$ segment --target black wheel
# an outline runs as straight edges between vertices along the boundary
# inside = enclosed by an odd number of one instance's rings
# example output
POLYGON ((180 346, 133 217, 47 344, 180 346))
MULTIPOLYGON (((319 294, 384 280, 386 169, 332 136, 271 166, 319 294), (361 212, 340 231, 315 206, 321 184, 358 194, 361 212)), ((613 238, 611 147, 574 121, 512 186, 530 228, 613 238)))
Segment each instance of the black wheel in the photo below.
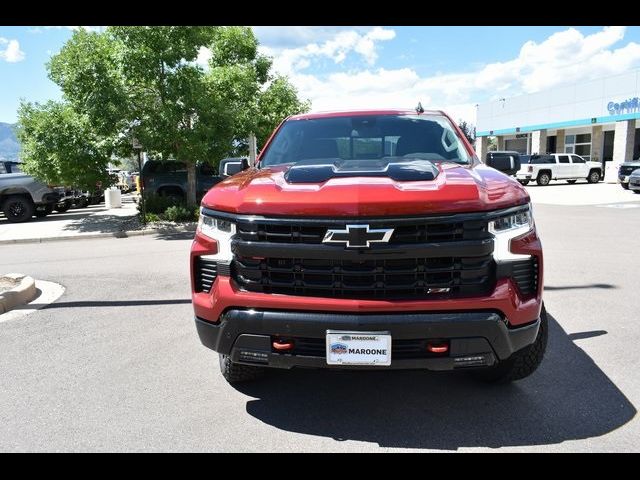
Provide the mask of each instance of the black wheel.
POLYGON ((534 343, 516 352, 506 360, 500 362, 496 365, 485 370, 480 370, 475 373, 479 378, 485 381, 495 383, 508 383, 513 381, 522 379, 532 374, 538 367, 543 359, 547 344, 548 336, 548 321, 546 312, 544 305, 541 314, 541 321, 537 337, 534 343))
POLYGON ((261 367, 245 365, 232 362, 228 355, 219 354, 220 369, 223 376, 230 384, 253 381, 261 377, 265 373, 265 368, 261 367))
POLYGON ((600 173, 598 170, 593 170, 589 175, 587 179, 588 183, 597 183, 600 179, 601 174, 600 173))
POLYGON ((545 186, 549 184, 551 179, 549 174, 547 173, 540 173, 537 178, 536 180, 537 184, 541 186, 545 186))
POLYGON ((47 206, 42 206, 36 207, 35 214, 36 218, 43 218, 52 213, 53 211, 53 205, 45 205, 47 206))
POLYGON ((63 213, 69 210, 70 206, 68 203, 62 203, 64 204, 60 204, 55 207, 55 211, 59 213, 63 213))
POLYGON ((626 190, 629 190, 629 184, 627 183, 621 183, 622 188, 626 190))
POLYGON ((89 201, 87 197, 83 196, 77 200, 75 204, 76 207, 79 208, 84 208, 88 206, 89 205, 89 201))
POLYGON ((529 184, 529 180, 518 180, 520 184, 521 183, 524 187, 525 186, 529 184))
POLYGON ((640 194, 640 190, 631 190, 636 194, 640 194))
POLYGON ((567 183, 570 184, 575 184, 577 180, 575 179, 571 179, 573 180, 567 180, 567 183))
POLYGON ((35 207, 31 201, 25 197, 15 195, 17 196, 9 196, 4 202, 2 208, 4 214, 10 223, 17 223, 24 222, 30 220, 34 213, 35 207))

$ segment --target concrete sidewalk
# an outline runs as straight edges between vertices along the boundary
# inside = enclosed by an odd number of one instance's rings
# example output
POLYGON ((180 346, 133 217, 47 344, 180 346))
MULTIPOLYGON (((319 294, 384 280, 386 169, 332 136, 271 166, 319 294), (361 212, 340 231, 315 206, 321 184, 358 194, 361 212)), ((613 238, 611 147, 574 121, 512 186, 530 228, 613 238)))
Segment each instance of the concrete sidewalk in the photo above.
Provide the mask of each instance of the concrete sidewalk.
POLYGON ((20 223, 10 223, 4 217, 0 217, 0 244, 15 243, 40 243, 46 241, 66 240, 80 238, 92 238, 108 236, 124 237, 129 236, 190 231, 195 229, 193 224, 178 225, 164 224, 151 224, 143 227, 137 216, 137 205, 129 194, 122 197, 122 208, 106 209, 104 203, 79 209, 71 209, 64 213, 53 213, 43 218, 33 218, 30 222, 20 223))

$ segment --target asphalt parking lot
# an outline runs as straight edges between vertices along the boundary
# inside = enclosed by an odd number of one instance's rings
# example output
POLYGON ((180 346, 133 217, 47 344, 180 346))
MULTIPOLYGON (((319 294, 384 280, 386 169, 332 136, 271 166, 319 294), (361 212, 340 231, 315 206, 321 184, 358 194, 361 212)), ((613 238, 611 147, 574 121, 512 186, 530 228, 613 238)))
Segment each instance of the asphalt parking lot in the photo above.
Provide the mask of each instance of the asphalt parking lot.
POLYGON ((534 376, 505 387, 486 386, 462 374, 419 372, 376 372, 274 371, 260 382, 238 389, 228 386, 219 373, 216 355, 200 345, 193 323, 189 299, 188 256, 191 234, 128 238, 91 239, 24 245, 0 245, 1 270, 20 272, 65 285, 65 294, 48 307, 21 318, 0 323, 0 451, 183 451, 384 451, 388 450, 487 451, 635 451, 640 433, 637 411, 640 400, 639 355, 640 331, 634 309, 640 258, 637 254, 640 229, 640 197, 611 184, 550 187, 527 186, 535 203, 534 212, 545 250, 545 303, 551 318, 549 347, 544 361, 534 376), (587 187, 584 198, 602 198, 591 205, 575 206, 578 187, 587 187))

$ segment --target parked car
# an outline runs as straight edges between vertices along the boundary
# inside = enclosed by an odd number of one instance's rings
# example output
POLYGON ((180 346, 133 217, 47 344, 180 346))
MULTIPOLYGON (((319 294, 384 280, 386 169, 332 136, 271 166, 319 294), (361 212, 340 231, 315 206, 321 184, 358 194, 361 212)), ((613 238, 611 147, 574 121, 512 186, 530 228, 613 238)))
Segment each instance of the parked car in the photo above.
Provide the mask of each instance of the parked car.
POLYGON ((0 175, 0 207, 8 221, 15 223, 24 222, 29 220, 35 215, 39 217, 43 217, 52 212, 55 205, 61 196, 51 188, 30 176, 22 173, 5 173, 0 175))
MULTIPOLYGON (((485 157, 485 163, 490 166, 499 170, 504 166, 507 166, 515 172, 519 170, 521 164, 520 153, 516 151, 489 151, 485 157)), ((511 175, 515 177, 515 174, 511 175)))
POLYGON ((551 180, 565 180, 571 184, 575 183, 579 179, 585 179, 589 183, 598 183, 602 178, 602 164, 598 162, 588 161, 578 155, 572 154, 558 153, 560 154, 545 154, 521 155, 521 169, 517 172, 516 177, 521 184, 526 185, 531 181, 535 180, 537 184, 543 186, 549 184, 551 180))
POLYGON ((444 112, 378 110, 295 115, 282 122, 259 156, 259 166, 240 165, 244 169, 212 187, 202 200, 200 219, 190 253, 192 299, 196 327, 202 343, 218 353, 222 375, 230 383, 253 380, 269 368, 397 369, 472 370, 487 381, 508 382, 530 376, 542 361, 547 342, 548 322, 543 305, 543 255, 526 189, 507 176, 516 172, 509 162, 503 173, 482 163, 457 125, 444 112))
MULTIPOLYGON (((145 192, 145 195, 158 195, 172 198, 177 202, 182 201, 186 198, 187 184, 187 171, 185 162, 175 161, 167 161, 149 160, 143 165, 141 176, 145 192)), ((197 178, 197 196, 199 199, 214 185, 218 183, 221 179, 214 167, 204 163, 196 165, 197 178)))
POLYGON ((631 174, 629 175, 628 188, 637 194, 640 194, 640 167, 634 170, 633 170, 631 174))
POLYGON ((635 170, 640 168, 640 159, 622 163, 619 167, 618 174, 618 179, 623 189, 629 189, 630 176, 635 170))

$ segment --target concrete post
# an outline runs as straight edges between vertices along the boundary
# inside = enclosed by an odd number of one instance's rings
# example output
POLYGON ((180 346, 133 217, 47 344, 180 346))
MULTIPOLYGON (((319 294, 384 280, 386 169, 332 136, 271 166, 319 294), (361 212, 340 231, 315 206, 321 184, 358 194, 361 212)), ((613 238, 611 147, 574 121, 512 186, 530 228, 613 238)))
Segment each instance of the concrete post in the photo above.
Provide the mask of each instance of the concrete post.
POLYGON ((547 130, 539 130, 537 131, 533 131, 531 137, 531 147, 530 154, 542 154, 546 153, 547 143, 547 130))
POLYGON ((476 137, 475 142, 475 148, 476 154, 480 160, 480 161, 484 163, 486 158, 486 154, 488 150, 488 137, 484 136, 485 137, 476 137))
POLYGON ((497 150, 499 151, 503 151, 505 148, 505 140, 503 136, 498 136, 496 137, 497 141, 497 150))
POLYGON ((635 133, 635 119, 616 122, 615 127, 613 155, 612 161, 607 163, 607 169, 605 173, 605 178, 607 183, 617 183, 617 172, 621 163, 632 160, 633 156, 635 133))
POLYGON ((564 153, 565 143, 565 131, 562 129, 558 129, 556 135, 556 151, 554 152, 548 152, 551 153, 564 153))

